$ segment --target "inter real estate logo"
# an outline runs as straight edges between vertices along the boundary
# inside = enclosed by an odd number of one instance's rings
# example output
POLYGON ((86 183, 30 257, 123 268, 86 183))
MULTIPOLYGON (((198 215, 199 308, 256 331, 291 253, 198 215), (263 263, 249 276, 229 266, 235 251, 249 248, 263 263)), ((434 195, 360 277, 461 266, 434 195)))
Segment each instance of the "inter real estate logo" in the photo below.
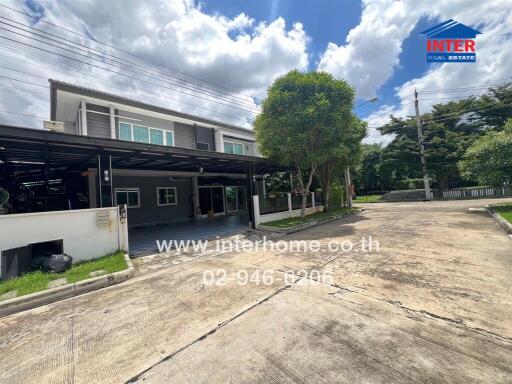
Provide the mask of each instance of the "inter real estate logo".
POLYGON ((427 36, 427 62, 476 62, 476 54, 475 39, 477 34, 481 34, 480 32, 456 21, 451 19, 426 30, 419 34, 427 36))

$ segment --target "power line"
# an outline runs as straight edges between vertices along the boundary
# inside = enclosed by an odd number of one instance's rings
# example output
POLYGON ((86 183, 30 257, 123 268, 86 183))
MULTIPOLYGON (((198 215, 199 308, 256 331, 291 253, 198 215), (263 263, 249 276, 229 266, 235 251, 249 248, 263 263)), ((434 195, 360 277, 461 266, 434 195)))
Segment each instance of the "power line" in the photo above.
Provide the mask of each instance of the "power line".
POLYGON ((37 116, 29 114, 25 114, 11 111, 1 110, 0 109, 0 113, 4 113, 18 115, 30 117, 35 118, 42 120, 47 120, 48 118, 37 116))
POLYGON ((433 93, 448 92, 452 92, 468 90, 477 89, 484 89, 492 87, 500 86, 510 84, 510 82, 503 82, 505 83, 494 84, 490 84, 486 85, 460 88, 456 88, 438 89, 431 90, 427 89, 428 90, 422 90, 419 92, 420 94, 427 93, 433 93))
MULTIPOLYGON (((252 99, 250 105, 247 100, 241 100, 229 94, 222 92, 197 89, 197 87, 191 87, 186 83, 176 82, 175 78, 166 74, 159 75, 163 73, 157 71, 145 72, 140 68, 150 68, 146 66, 142 66, 125 59, 119 58, 108 53, 68 40, 56 35, 34 28, 4 17, 0 16, 0 19, 5 19, 27 27, 31 30, 24 29, 2 21, 0 23, 11 27, 54 42, 60 44, 100 57, 102 63, 109 64, 121 68, 126 68, 132 72, 142 75, 165 81, 169 84, 202 94, 216 97, 220 97, 227 101, 235 103, 250 108, 255 108, 252 99), (58 40, 45 36, 46 35, 55 36, 58 40), (40 31, 44 34, 36 33, 30 30, 40 31), (85 49, 77 48, 76 45, 87 48, 85 49), (108 60, 116 64, 105 62, 108 60), (111 60, 108 56, 116 58, 111 60), (95 53, 90 51, 100 52, 100 54, 95 53), (135 66, 127 64, 128 63, 133 63, 135 66), (168 77, 172 79, 171 83, 168 77)), ((59 46, 42 41, 4 28, 0 28, 11 33, 17 34, 51 46, 71 52, 95 60, 99 60, 76 52, 70 49, 66 49, 59 46)))
POLYGON ((64 55, 39 47, 3 36, 0 36, 0 39, 6 40, 20 44, 39 50, 62 57, 71 60, 78 62, 116 74, 136 80, 145 82, 155 86, 169 89, 173 91, 179 92, 189 96, 200 98, 208 101, 218 103, 218 104, 242 110, 246 112, 254 112, 241 107, 236 106, 220 102, 216 100, 209 99, 205 97, 190 94, 179 90, 175 90, 161 85, 144 80, 138 78, 124 73, 115 71, 107 68, 90 63, 71 57, 64 55))
MULTIPOLYGON (((39 60, 47 63, 55 65, 58 67, 74 70, 77 73, 81 73, 87 76, 101 80, 109 81, 109 85, 116 84, 121 84, 114 80, 102 77, 96 76, 86 72, 77 69, 69 65, 57 64, 46 58, 42 58, 42 57, 38 55, 30 54, 19 49, 17 49, 7 45, 0 44, 0 47, 5 47, 11 50, 16 50, 20 54, 27 57, 35 57, 39 60)), ((219 112, 209 108, 205 107, 201 107, 201 109, 207 110, 217 115, 226 117, 233 121, 239 121, 245 123, 248 121, 239 118, 240 117, 219 112)), ((144 88, 136 87, 132 86, 133 89, 137 90, 150 95, 159 97, 162 96, 167 96, 164 94, 153 91, 148 90, 144 88)), ((195 107, 197 106, 184 100, 181 100, 180 103, 187 104, 195 107)), ((35 76, 46 78, 45 76, 41 76, 30 73, 24 72, 30 75, 35 76)), ((126 90, 119 87, 112 87, 124 91, 126 90)), ((22 72, 11 68, 3 67, 12 70, 22 72)), ((0 56, 8 57, 9 56, 1 55, 0 56)))
MULTIPOLYGON (((90 36, 76 32, 76 31, 63 27, 45 20, 43 18, 37 17, 25 12, 18 9, 7 6, 3 4, 0 4, 3 7, 11 10, 20 14, 23 14, 33 19, 38 21, 81 37, 102 45, 106 46, 115 50, 131 56, 139 60, 146 61, 143 58, 131 52, 122 49, 117 47, 95 39, 90 36)), ((220 85, 212 83, 195 75, 191 75, 168 66, 158 64, 156 65, 160 67, 183 75, 188 77, 202 81, 204 83, 209 84, 215 87, 227 90, 234 93, 246 96, 252 99, 252 96, 242 92, 236 91, 227 87, 220 85)), ((175 78, 185 81, 190 82, 189 80, 181 79, 177 77, 175 78)), ((197 84, 201 87, 203 85, 197 84)))

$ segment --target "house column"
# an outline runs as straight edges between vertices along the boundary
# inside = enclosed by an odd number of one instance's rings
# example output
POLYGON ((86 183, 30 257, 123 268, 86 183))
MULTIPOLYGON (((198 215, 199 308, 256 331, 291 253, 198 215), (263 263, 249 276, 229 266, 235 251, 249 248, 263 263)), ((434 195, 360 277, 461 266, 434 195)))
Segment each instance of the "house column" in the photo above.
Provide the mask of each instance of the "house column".
POLYGON ((199 211, 199 197, 198 180, 198 176, 192 176, 193 199, 194 218, 200 216, 199 211))
POLYGON ((98 195, 99 199, 99 207, 111 207, 114 205, 113 190, 112 179, 111 156, 107 155, 98 154, 98 187, 99 191, 98 195))
POLYGON ((86 103, 85 99, 81 99, 80 105, 81 115, 80 114, 81 120, 81 128, 80 126, 81 132, 79 132, 83 135, 87 136, 87 110, 86 103))
POLYGON ((251 227, 254 228, 256 227, 254 209, 254 196, 258 195, 255 177, 255 172, 253 166, 249 166, 247 173, 247 183, 249 194, 248 203, 249 201, 249 218, 251 223, 251 227))
POLYGON ((218 152, 224 152, 224 145, 222 131, 215 129, 215 151, 218 152))
POLYGON ((111 138, 114 139, 116 138, 116 133, 115 114, 115 110, 113 106, 111 104, 109 107, 110 118, 110 122, 111 138))

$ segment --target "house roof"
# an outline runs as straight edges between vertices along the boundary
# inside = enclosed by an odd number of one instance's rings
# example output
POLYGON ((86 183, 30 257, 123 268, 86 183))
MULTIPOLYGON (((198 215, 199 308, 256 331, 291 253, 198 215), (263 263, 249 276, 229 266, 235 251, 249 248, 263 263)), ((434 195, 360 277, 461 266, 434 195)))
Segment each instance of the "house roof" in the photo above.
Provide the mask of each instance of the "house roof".
POLYGON ((62 91, 95 98, 126 105, 133 107, 142 109, 167 115, 190 120, 200 123, 207 124, 249 134, 254 134, 253 130, 205 118, 149 104, 140 101, 109 93, 53 79, 49 79, 51 94, 50 102, 51 110, 51 120, 55 120, 57 113, 57 91, 62 91))
POLYGON ((278 165, 265 158, 167 146, 131 142, 114 139, 99 138, 30 128, 0 125, 0 169, 4 166, 21 172, 25 170, 29 173, 39 169, 42 173, 47 166, 49 170, 61 167, 82 169, 93 168, 97 166, 98 154, 112 156, 112 168, 119 169, 136 169, 150 171, 163 171, 198 172, 201 167, 204 173, 245 174, 251 169, 257 174, 262 174, 290 170, 291 168, 278 165))
POLYGON ((482 33, 474 29, 456 21, 452 19, 446 21, 428 29, 420 33, 421 34, 427 35, 428 38, 435 38, 433 39, 442 38, 475 38, 477 34, 481 34, 482 33))

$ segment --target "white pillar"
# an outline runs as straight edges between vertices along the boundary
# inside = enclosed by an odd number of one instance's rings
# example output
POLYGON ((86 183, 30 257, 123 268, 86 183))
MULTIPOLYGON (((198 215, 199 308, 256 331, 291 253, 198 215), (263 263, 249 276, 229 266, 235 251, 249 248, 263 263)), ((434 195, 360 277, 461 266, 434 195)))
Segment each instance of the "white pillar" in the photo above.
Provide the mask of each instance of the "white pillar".
POLYGON ((116 132, 115 115, 115 111, 113 106, 111 105, 109 106, 110 118, 110 124, 111 134, 111 138, 114 139, 116 138, 116 132))
POLYGON ((292 204, 291 193, 287 193, 288 205, 289 218, 290 216, 291 218, 292 208, 292 204))
POLYGON ((224 152, 224 147, 222 131, 216 129, 215 132, 215 147, 216 145, 215 151, 218 152, 224 152))
POLYGON ((312 208, 315 208, 315 193, 313 192, 311 192, 312 208))
POLYGON ((87 136, 87 114, 86 103, 85 99, 82 99, 80 104, 81 114, 81 134, 87 136))
POLYGON ((259 201, 259 197, 258 195, 254 195, 252 196, 253 200, 253 206, 254 222, 256 228, 260 223, 260 212, 259 201))

